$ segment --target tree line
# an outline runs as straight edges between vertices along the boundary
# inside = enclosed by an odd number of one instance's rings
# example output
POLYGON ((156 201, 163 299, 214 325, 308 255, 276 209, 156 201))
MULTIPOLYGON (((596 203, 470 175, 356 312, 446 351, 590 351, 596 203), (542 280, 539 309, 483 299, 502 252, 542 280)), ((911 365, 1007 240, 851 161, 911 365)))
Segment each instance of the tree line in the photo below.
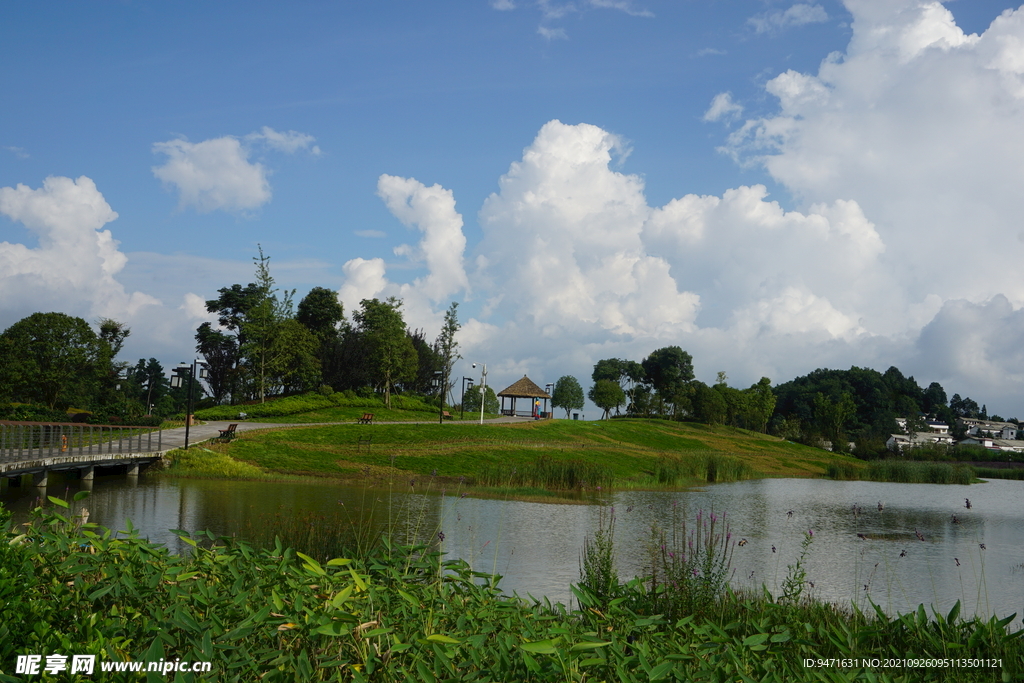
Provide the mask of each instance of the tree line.
POLYGON ((439 336, 429 343, 422 330, 409 330, 404 321, 401 299, 364 299, 348 320, 334 290, 316 286, 294 307, 294 290, 279 291, 270 272, 269 259, 261 250, 255 259, 256 281, 245 286, 237 284, 219 289, 217 298, 206 301, 207 311, 217 315, 218 327, 206 321, 196 330, 196 350, 205 360, 211 397, 214 403, 237 403, 311 391, 342 391, 367 396, 380 394, 389 407, 393 392, 415 393, 427 396, 447 395, 452 386, 451 369, 458 357, 456 334, 460 327, 454 301, 447 310, 439 336))
MULTIPOLYGON (((655 350, 641 361, 614 358, 599 360, 595 365, 591 377, 593 384, 586 396, 603 411, 602 418, 609 418, 612 412, 637 417, 657 417, 704 422, 710 424, 725 424, 765 432, 774 411, 776 400, 769 378, 764 378, 745 390, 728 386, 726 374, 720 371, 715 384, 710 386, 695 379, 692 356, 676 345, 655 350)), ((563 376, 555 383, 551 405, 565 410, 567 419, 572 410, 582 409, 584 402, 583 390, 575 376, 563 376)))

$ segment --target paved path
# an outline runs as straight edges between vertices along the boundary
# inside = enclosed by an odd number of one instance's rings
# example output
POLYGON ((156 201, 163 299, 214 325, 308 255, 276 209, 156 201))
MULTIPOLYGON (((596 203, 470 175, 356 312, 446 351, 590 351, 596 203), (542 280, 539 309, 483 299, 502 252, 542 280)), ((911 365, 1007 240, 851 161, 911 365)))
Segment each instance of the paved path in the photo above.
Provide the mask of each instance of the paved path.
MULTIPOLYGON (((208 421, 204 424, 190 426, 189 431, 189 442, 190 446, 219 436, 220 431, 228 428, 229 424, 237 424, 236 432, 264 429, 342 425, 354 425, 354 421, 316 423, 267 423, 235 420, 237 421, 208 421)), ((164 429, 162 437, 162 450, 165 451, 185 446, 185 427, 164 429)), ((532 421, 532 418, 502 416, 497 418, 485 419, 485 424, 502 424, 532 421)), ((372 424, 437 424, 437 421, 402 421, 392 422, 376 421, 372 424)), ((445 421, 445 425, 453 426, 460 425, 478 425, 480 421, 465 420, 463 421, 445 421)), ((367 425, 366 429, 372 429, 374 425, 367 425)))

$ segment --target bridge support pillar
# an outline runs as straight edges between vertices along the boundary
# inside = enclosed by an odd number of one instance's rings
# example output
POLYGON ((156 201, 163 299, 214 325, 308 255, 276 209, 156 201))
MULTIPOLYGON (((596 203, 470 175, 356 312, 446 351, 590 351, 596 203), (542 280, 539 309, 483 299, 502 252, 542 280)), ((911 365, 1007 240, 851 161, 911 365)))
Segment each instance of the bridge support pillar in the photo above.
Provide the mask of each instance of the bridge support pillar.
POLYGON ((94 473, 95 467, 91 465, 79 470, 80 476, 81 481, 92 481, 94 478, 94 473))
POLYGON ((37 487, 47 487, 47 479, 48 471, 44 469, 40 472, 33 473, 33 484, 37 487))
POLYGON ((127 472, 128 476, 139 476, 139 466, 138 462, 131 462, 127 467, 127 472))

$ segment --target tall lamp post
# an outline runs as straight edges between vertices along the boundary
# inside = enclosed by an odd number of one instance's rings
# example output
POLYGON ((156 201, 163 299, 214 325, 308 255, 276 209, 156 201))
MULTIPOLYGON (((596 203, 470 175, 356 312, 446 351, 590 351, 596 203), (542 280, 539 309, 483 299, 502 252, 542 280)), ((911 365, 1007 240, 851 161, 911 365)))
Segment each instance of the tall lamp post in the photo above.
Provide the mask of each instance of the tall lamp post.
POLYGON ((187 381, 185 440, 184 447, 187 451, 189 445, 189 432, 192 419, 194 387, 197 365, 202 365, 199 369, 199 377, 205 379, 208 375, 206 363, 195 359, 191 365, 182 362, 172 370, 174 374, 170 381, 172 388, 179 388, 187 381))
POLYGON ((545 399, 545 413, 548 419, 552 419, 550 413, 553 412, 553 392, 555 384, 553 383, 547 383, 546 386, 546 393, 552 397, 552 408, 549 412, 548 407, 548 399, 545 399))
MULTIPOLYGON (((481 383, 481 401, 480 420, 480 424, 483 425, 484 407, 486 396, 486 390, 487 368, 486 364, 479 364, 482 366, 481 383)), ((474 369, 477 367, 478 363, 473 363, 472 366, 474 369)))
POLYGON ((466 385, 468 381, 468 388, 472 389, 474 385, 474 379, 463 376, 462 381, 462 391, 461 410, 461 414, 460 419, 464 419, 464 403, 467 390, 466 385))

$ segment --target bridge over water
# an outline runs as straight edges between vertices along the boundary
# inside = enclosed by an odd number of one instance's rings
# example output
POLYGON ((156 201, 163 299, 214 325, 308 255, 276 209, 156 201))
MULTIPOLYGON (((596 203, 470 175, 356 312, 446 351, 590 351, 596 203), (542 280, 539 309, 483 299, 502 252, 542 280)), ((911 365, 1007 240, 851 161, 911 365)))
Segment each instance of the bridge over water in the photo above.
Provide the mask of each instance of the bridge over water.
POLYGON ((111 425, 92 425, 77 423, 52 423, 0 421, 0 477, 8 480, 9 485, 19 486, 24 475, 31 475, 35 486, 46 486, 48 472, 74 470, 82 480, 93 480, 96 467, 126 466, 129 474, 138 474, 139 469, 159 459, 169 446, 164 441, 163 430, 111 425))

